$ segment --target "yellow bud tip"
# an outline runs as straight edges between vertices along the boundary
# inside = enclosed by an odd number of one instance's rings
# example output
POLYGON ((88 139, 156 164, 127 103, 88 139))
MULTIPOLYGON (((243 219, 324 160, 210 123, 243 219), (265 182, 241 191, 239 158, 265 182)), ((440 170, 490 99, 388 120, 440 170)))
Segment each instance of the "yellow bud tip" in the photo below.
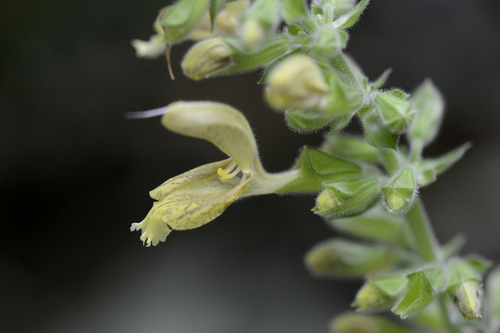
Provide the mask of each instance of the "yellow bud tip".
POLYGON ((396 191, 392 190, 391 190, 389 194, 386 196, 385 201, 388 207, 393 210, 397 209, 403 205, 406 201, 403 197, 399 195, 396 191))
POLYGON ((480 303, 478 288, 471 283, 465 282, 459 286, 455 292, 456 302, 461 312, 466 320, 473 320, 481 317, 480 308, 480 303))
POLYGON ((316 273, 320 273, 327 272, 333 269, 336 265, 338 261, 337 255, 330 246, 322 246, 321 245, 312 249, 307 255, 305 260, 307 265, 311 270, 312 272, 316 273))
POLYGON ((368 283, 364 286, 362 288, 359 292, 356 298, 355 305, 357 306, 361 309, 367 309, 376 305, 380 300, 380 295, 377 289, 372 285, 368 283))
POLYGON ((372 316, 353 313, 348 313, 340 316, 334 319, 330 325, 331 332, 338 333, 379 333, 379 326, 376 319, 372 316))
POLYGON ((320 107, 323 104, 325 95, 328 90, 328 86, 318 65, 309 57, 305 55, 294 55, 284 60, 273 69, 269 75, 267 88, 265 96, 269 104, 279 109, 296 108, 302 108, 311 109, 320 107))
POLYGON ((225 43, 219 38, 213 38, 211 39, 205 40, 194 45, 188 52, 182 62, 181 66, 184 71, 185 75, 194 80, 198 80, 217 71, 226 67, 230 66, 232 62, 229 50, 225 43))
POLYGON ((317 209, 320 211, 331 208, 337 205, 338 204, 334 197, 332 195, 328 190, 326 190, 318 197, 317 202, 317 209))
POLYGON ((248 51, 253 51, 257 49, 263 41, 266 35, 265 31, 261 24, 255 19, 248 19, 243 25, 241 32, 241 37, 243 44, 244 48, 248 51))

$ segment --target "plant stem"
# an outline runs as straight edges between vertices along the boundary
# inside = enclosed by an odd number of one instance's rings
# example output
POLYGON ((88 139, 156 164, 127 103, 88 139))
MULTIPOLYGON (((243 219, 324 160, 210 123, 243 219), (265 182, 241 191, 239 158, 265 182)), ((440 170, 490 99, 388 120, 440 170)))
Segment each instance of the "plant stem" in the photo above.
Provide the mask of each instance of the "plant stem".
POLYGON ((411 230, 414 236, 420 253, 423 259, 426 263, 437 262, 440 256, 438 244, 429 222, 428 218, 422 203, 419 199, 414 206, 406 215, 411 230))

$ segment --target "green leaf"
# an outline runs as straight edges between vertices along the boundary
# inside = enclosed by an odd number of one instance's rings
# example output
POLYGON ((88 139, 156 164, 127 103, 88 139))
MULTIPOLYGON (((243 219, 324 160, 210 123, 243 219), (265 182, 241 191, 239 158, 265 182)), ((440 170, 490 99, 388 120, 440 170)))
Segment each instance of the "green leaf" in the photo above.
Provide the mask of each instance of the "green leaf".
POLYGON ((358 113, 361 119, 366 139, 369 144, 375 147, 382 148, 388 148, 396 150, 397 146, 398 136, 397 134, 393 133, 384 125, 382 123, 374 111, 373 106, 369 106, 361 109, 358 113))
POLYGON ((410 317, 416 314, 432 302, 437 296, 436 286, 439 287, 443 277, 442 272, 431 268, 412 273, 407 276, 409 280, 408 289, 395 305, 392 311, 403 319, 410 317))
POLYGON ((390 95, 399 99, 407 100, 410 96, 411 95, 401 90, 395 89, 392 90, 388 91, 387 90, 386 94, 390 95))
POLYGON ((437 135, 442 119, 444 111, 444 101, 438 90, 436 89, 431 80, 428 79, 414 92, 414 102, 418 112, 412 125, 409 132, 409 137, 413 140, 420 140, 426 145, 434 140, 437 135))
POLYGON ((425 186, 435 181, 436 179, 436 174, 435 170, 430 169, 424 170, 420 170, 420 168, 417 172, 417 180, 420 186, 425 186))
POLYGON ((181 40, 194 30, 201 20, 207 8, 209 0, 180 0, 162 17, 160 22, 165 31, 165 43, 174 43, 181 40))
POLYGON ((370 0, 362 0, 350 11, 342 15, 336 20, 333 22, 333 26, 338 29, 344 29, 348 28, 352 26, 358 21, 360 16, 368 4, 370 0))
POLYGON ((400 246, 406 249, 414 249, 412 236, 405 219, 402 217, 391 214, 385 211, 381 205, 377 205, 360 215, 348 218, 332 219, 328 220, 328 224, 338 231, 348 235, 357 237, 368 241, 381 242, 400 246))
POLYGON ((311 12, 313 16, 322 15, 323 15, 323 11, 321 7, 313 6, 311 6, 311 12))
POLYGON ((377 178, 361 178, 352 180, 342 180, 322 183, 326 190, 319 195, 316 201, 316 205, 312 211, 319 215, 330 215, 334 218, 347 217, 363 213, 373 205, 379 197, 378 182, 377 178))
POLYGON ((302 18, 307 17, 307 13, 304 4, 303 0, 281 0, 281 9, 283 17, 286 21, 292 22, 300 20, 302 18))
POLYGON ((380 161, 377 149, 358 138, 340 134, 331 134, 326 136, 326 139, 322 148, 328 153, 340 157, 372 164, 378 164, 380 161))
POLYGON ((306 265, 311 273, 315 276, 322 277, 361 277, 368 273, 384 271, 393 264, 397 263, 399 260, 395 252, 388 251, 388 246, 372 245, 367 245, 351 241, 339 239, 335 239, 320 243, 315 246, 306 254, 305 259, 306 265))
POLYGON ((385 70, 382 74, 375 82, 371 83, 371 86, 374 88, 371 90, 381 88, 386 82, 388 78, 392 71, 392 69, 388 68, 390 69, 385 70))
POLYGON ((341 76, 330 73, 326 73, 325 77, 329 86, 329 91, 325 97, 325 106, 321 108, 321 111, 326 114, 337 116, 356 111, 361 105, 363 98, 363 94, 359 89, 345 81, 341 76))
POLYGON ((472 145, 470 143, 466 143, 451 151, 440 157, 432 159, 427 159, 423 161, 419 167, 421 173, 429 170, 434 171, 436 175, 441 174, 447 170, 459 160, 462 158, 465 153, 472 145))
POLYGON ((326 115, 316 112, 309 110, 296 109, 292 110, 288 110, 285 112, 287 124, 294 129, 303 132, 308 132, 316 130, 321 128, 325 126, 333 120, 336 117, 331 115, 326 115))
POLYGON ((444 258, 447 259, 458 254, 458 253, 466 242, 466 239, 464 235, 460 234, 459 234, 455 236, 449 241, 441 247, 441 251, 444 258))
POLYGON ((465 258, 468 265, 479 275, 480 275, 484 274, 487 269, 490 268, 493 263, 492 261, 476 254, 471 254, 473 255, 470 255, 465 258))
POLYGON ((210 17, 211 23, 211 29, 213 30, 215 20, 218 14, 222 9, 224 6, 226 1, 224 0, 211 0, 209 10, 210 17))
POLYGON ((298 25, 294 24, 289 24, 288 27, 288 33, 293 36, 297 36, 299 32, 303 32, 304 31, 303 28, 298 25))
POLYGON ((276 193, 293 192, 316 192, 323 189, 322 183, 326 181, 359 178, 361 175, 361 167, 355 164, 332 156, 320 151, 305 147, 297 164, 296 169, 300 169, 301 173, 300 177, 277 190, 276 193))
POLYGON ((330 133, 336 132, 341 130, 345 128, 350 122, 354 116, 355 112, 344 114, 340 116, 333 121, 331 126, 330 133))

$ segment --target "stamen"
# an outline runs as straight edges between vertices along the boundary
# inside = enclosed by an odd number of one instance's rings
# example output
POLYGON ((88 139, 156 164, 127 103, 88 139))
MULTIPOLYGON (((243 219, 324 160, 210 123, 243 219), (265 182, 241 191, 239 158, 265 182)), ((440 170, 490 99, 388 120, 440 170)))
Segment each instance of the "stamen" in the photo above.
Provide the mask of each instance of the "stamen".
POLYGON ((150 118, 163 115, 167 113, 168 111, 168 107, 160 107, 162 108, 150 109, 152 110, 143 111, 129 112, 125 114, 125 118, 128 119, 141 119, 150 118))
POLYGON ((223 169, 221 168, 218 169, 217 174, 219 175, 220 179, 220 180, 224 180, 233 178, 235 176, 241 171, 239 167, 235 161, 232 161, 227 167, 223 169))

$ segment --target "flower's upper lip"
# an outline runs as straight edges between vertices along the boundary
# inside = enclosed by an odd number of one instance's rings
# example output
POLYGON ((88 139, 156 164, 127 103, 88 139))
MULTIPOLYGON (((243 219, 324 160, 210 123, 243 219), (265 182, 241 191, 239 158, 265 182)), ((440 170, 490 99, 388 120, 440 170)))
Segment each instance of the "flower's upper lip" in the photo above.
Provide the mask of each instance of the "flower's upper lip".
POLYGON ((249 175, 258 161, 258 155, 256 143, 250 127, 244 116, 236 110, 224 104, 211 102, 177 102, 168 106, 168 110, 162 118, 162 124, 171 131, 183 135, 203 139, 209 141, 234 160, 238 165, 243 173, 249 175))

